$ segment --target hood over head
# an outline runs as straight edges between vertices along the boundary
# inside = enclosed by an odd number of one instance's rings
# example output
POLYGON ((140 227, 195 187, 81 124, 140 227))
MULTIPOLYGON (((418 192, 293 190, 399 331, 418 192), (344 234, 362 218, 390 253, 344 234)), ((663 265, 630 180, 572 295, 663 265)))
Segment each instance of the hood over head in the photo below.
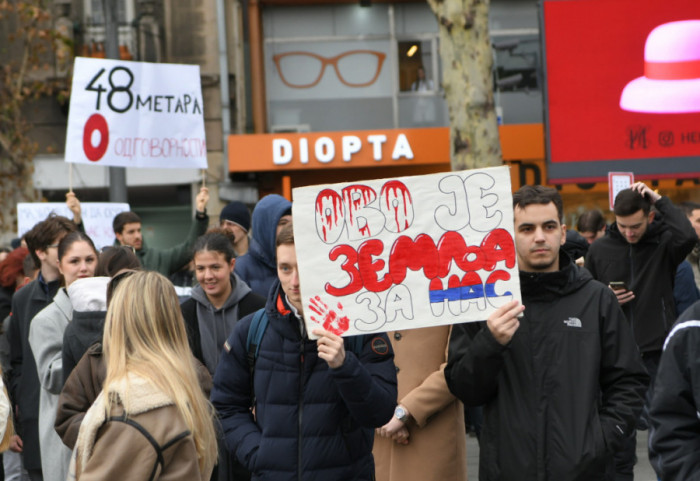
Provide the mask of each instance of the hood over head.
POLYGON ((276 232, 277 226, 281 217, 291 213, 292 203, 282 196, 275 194, 271 194, 262 198, 256 205, 253 211, 252 218, 252 237, 250 250, 262 256, 264 261, 271 266, 275 267, 276 251, 276 232))

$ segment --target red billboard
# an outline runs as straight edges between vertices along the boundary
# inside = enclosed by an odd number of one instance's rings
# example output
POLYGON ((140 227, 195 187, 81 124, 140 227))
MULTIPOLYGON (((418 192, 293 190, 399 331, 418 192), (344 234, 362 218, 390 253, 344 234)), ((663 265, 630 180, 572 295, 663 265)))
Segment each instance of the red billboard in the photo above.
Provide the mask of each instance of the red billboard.
POLYGON ((549 181, 554 183, 606 181, 608 171, 631 171, 638 179, 672 177, 680 178, 700 177, 700 0, 545 0, 543 4, 543 29, 546 77, 546 130, 549 181))

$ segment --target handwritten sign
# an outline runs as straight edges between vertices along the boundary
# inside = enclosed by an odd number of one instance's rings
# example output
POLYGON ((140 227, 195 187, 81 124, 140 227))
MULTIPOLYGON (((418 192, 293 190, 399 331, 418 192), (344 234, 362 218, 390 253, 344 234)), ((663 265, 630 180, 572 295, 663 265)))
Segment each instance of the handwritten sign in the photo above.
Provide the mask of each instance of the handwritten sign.
POLYGON ((67 162, 129 167, 182 168, 207 169, 207 156, 199 66, 192 65, 159 64, 92 58, 77 57, 75 61, 65 153, 67 162))
POLYGON ((486 169, 297 188, 293 190, 294 231, 305 321, 309 332, 319 325, 342 336, 485 320, 494 309, 513 299, 521 299, 513 232, 513 213, 509 171, 506 166, 486 169))
POLYGON ((631 187, 634 182, 634 173, 630 172, 608 172, 609 200, 610 210, 612 211, 614 207, 614 202, 617 195, 620 191, 631 187))
MULTIPOLYGON (((86 233, 91 238, 98 249, 113 244, 115 238, 112 226, 112 222, 115 216, 121 212, 131 210, 128 203, 81 203, 81 214, 86 233)), ((44 220, 52 213, 72 219, 73 215, 64 203, 17 203, 18 225, 18 236, 21 237, 35 225, 44 220)))

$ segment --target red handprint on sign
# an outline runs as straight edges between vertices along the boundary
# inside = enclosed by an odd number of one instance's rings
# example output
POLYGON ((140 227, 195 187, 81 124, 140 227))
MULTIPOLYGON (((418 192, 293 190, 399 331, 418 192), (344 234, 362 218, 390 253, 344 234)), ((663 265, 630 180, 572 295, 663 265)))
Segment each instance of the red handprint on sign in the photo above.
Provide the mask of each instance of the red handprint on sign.
POLYGON ((342 315, 342 306, 339 302, 336 307, 341 311, 337 313, 334 311, 329 309, 327 305, 323 302, 319 296, 316 296, 311 299, 308 307, 323 320, 320 320, 313 316, 310 317, 313 322, 321 325, 324 329, 337 335, 341 335, 349 329, 349 318, 342 315))

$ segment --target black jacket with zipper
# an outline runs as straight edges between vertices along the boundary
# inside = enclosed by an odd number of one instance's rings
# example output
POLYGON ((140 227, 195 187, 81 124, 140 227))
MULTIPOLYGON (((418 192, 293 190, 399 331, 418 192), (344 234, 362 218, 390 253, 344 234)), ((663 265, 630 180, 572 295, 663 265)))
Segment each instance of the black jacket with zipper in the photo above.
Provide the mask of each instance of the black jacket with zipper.
POLYGON ((642 353, 660 351, 667 335, 677 316, 673 293, 675 275, 678 266, 692 250, 698 240, 693 228, 682 210, 672 204, 668 198, 662 197, 654 205, 661 215, 650 224, 638 243, 629 244, 619 230, 616 223, 612 223, 605 236, 592 243, 584 265, 591 273, 595 279, 606 285, 613 281, 624 281, 634 294, 635 298, 621 307, 632 328, 637 345, 642 353))
POLYGON ((484 405, 484 421, 480 443, 479 480, 542 480, 561 481, 602 479, 612 455, 632 429, 641 409, 648 379, 637 348, 612 291, 594 280, 588 272, 576 266, 565 254, 560 253, 561 270, 550 273, 519 273, 525 311, 518 328, 509 344, 504 346, 497 342, 484 322, 459 324, 453 327, 445 376, 450 390, 468 406, 484 405))
POLYGON ((698 414, 700 405, 700 300, 681 315, 666 340, 660 362, 649 411, 650 424, 649 445, 649 459, 660 479, 667 481, 690 481, 700 479, 700 418, 698 414))

